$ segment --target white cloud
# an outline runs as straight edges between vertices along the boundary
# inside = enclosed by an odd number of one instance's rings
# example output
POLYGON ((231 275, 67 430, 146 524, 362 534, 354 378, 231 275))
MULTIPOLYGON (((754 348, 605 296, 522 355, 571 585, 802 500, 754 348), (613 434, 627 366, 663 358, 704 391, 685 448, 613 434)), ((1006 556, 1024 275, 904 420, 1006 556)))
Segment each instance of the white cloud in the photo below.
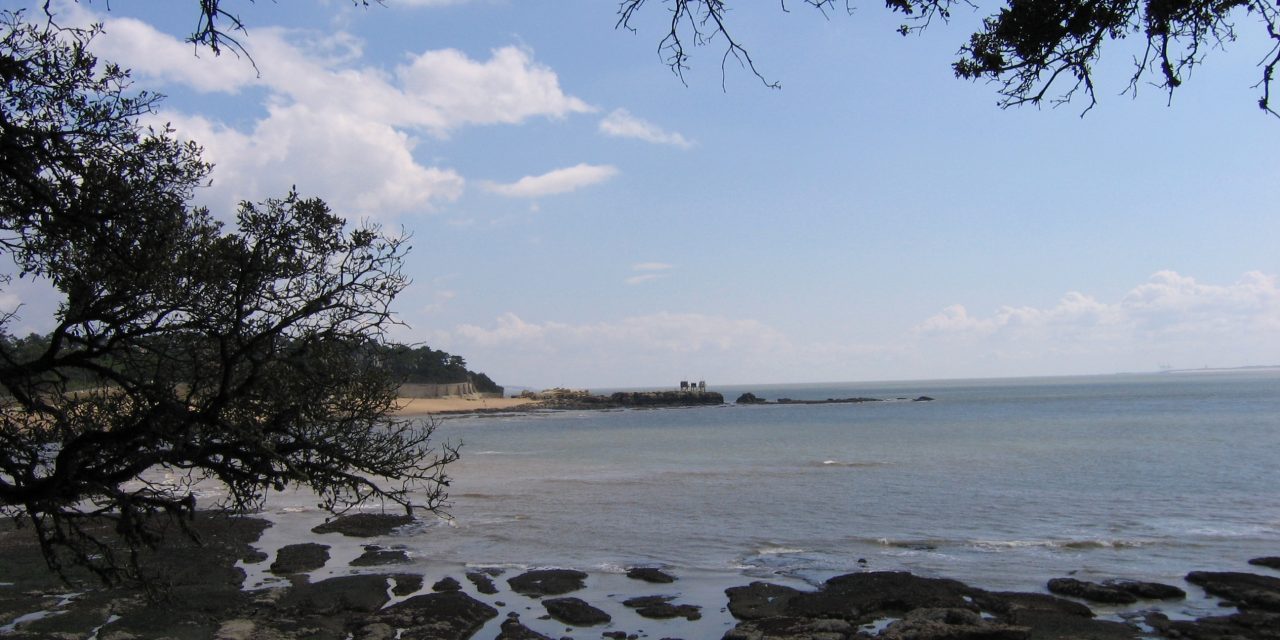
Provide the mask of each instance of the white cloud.
POLYGON ((694 145, 679 133, 666 131, 654 124, 633 115, 625 109, 618 108, 611 112, 599 122, 599 130, 604 134, 615 137, 633 138, 656 144, 664 144, 687 149, 694 145))
POLYGON ((1070 292, 1049 308, 1003 306, 988 316, 973 316, 963 305, 952 305, 917 325, 913 333, 925 340, 931 349, 965 348, 973 351, 950 358, 1009 374, 1060 372, 1069 373, 1103 372, 1118 370, 1152 370, 1159 364, 1190 367, 1213 363, 1216 367, 1252 364, 1280 364, 1280 278, 1252 271, 1231 285, 1206 284, 1173 271, 1159 271, 1112 303, 1078 292, 1070 292))
MULTIPOLYGON (((303 194, 323 196, 339 214, 349 218, 391 219, 399 215, 429 211, 460 196, 466 183, 455 170, 425 165, 414 156, 421 142, 416 132, 441 139, 462 126, 518 124, 537 117, 557 118, 594 111, 590 105, 561 91, 555 71, 534 61, 529 50, 516 47, 494 49, 487 60, 474 60, 457 50, 423 51, 392 71, 361 65, 364 43, 346 33, 323 34, 259 27, 242 40, 261 74, 246 59, 198 54, 187 44, 137 20, 94 14, 71 4, 79 21, 102 20, 106 34, 94 42, 97 54, 130 68, 142 84, 160 83, 181 84, 202 92, 236 93, 252 88, 263 93, 263 114, 248 124, 220 122, 198 115, 169 111, 151 120, 155 124, 172 123, 180 135, 204 145, 207 159, 216 164, 213 189, 202 191, 199 198, 225 217, 237 202, 281 195, 294 183, 303 194)), ((574 188, 591 175, 576 167, 567 175, 558 177, 561 191, 574 188)), ((534 184, 554 191, 557 175, 534 184)), ((600 173, 611 168, 595 168, 597 181, 608 176, 600 173)))
POLYGON ((484 186, 489 190, 508 197, 533 198, 570 192, 605 181, 618 174, 618 169, 609 165, 592 165, 583 163, 571 167, 554 170, 538 176, 526 176, 510 184, 488 183, 484 186))

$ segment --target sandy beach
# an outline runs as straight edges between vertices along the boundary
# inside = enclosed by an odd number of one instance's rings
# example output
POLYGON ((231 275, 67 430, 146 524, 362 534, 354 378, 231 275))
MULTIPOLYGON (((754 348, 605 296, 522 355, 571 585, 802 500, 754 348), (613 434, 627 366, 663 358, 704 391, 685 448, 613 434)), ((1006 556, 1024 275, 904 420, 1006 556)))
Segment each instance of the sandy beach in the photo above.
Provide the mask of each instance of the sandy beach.
POLYGON ((527 410, 540 405, 539 401, 522 398, 492 398, 449 397, 445 398, 402 398, 398 400, 399 408, 396 414, 403 417, 414 417, 436 414, 517 410, 527 410))

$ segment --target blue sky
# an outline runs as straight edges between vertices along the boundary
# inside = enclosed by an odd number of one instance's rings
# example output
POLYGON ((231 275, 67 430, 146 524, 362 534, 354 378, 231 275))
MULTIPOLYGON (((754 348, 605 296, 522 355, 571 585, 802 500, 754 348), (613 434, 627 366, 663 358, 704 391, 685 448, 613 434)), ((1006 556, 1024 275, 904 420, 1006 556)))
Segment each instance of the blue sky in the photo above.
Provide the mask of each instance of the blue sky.
MULTIPOLYGON (((503 384, 544 387, 660 386, 691 378, 717 384, 1075 374, 1191 367, 1280 364, 1279 120, 1257 110, 1259 67, 1268 44, 1242 23, 1240 41, 1212 54, 1171 101, 1154 86, 1123 96, 1134 45, 1113 43, 1096 76, 1100 104, 1083 118, 1081 101, 1059 108, 999 110, 994 85, 955 80, 948 65, 983 14, 967 12, 912 38, 893 33, 900 19, 871 2, 849 17, 766 4, 733 12, 731 23, 777 91, 731 64, 721 76, 719 44, 698 48, 682 84, 656 54, 666 14, 657 0, 638 17, 636 33, 615 29, 617 3, 594 0, 394 0, 364 10, 342 0, 227 3, 250 27, 242 37, 261 74, 240 57, 196 52, 182 41, 195 23, 195 2, 113 1, 60 5, 63 20, 104 22, 97 53, 132 69, 138 85, 169 96, 156 119, 199 141, 218 168, 199 199, 229 220, 235 201, 282 195, 289 187, 327 199, 338 213, 413 234, 406 271, 415 282, 398 301, 397 339, 456 352, 503 384)), ((24 321, 38 327, 36 292, 18 287, 1 303, 27 303, 24 321)))

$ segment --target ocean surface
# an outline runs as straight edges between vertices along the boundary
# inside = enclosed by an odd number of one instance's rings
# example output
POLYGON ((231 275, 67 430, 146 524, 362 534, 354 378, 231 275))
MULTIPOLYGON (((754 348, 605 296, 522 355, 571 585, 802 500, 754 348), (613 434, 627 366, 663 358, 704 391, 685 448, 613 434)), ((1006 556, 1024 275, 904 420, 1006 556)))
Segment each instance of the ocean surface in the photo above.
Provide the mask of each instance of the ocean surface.
MULTIPOLYGON (((663 566, 680 575, 720 576, 720 583, 770 579, 814 584, 836 574, 862 570, 906 570, 922 575, 954 578, 984 588, 1042 591, 1048 578, 1070 575, 1087 580, 1130 578, 1179 584, 1189 570, 1248 570, 1248 558, 1280 553, 1280 371, 1244 371, 1087 377, 852 384, 716 387, 730 402, 745 390, 765 398, 821 399, 862 396, 888 399, 871 403, 558 412, 448 418, 441 422, 436 437, 463 444, 461 461, 453 466, 450 519, 433 519, 394 540, 425 566, 564 567, 615 574, 633 565, 663 566), (933 402, 901 401, 923 395, 933 402)), ((308 501, 273 502, 274 519, 317 517, 308 501)), ((294 535, 283 525, 274 536, 294 535)))

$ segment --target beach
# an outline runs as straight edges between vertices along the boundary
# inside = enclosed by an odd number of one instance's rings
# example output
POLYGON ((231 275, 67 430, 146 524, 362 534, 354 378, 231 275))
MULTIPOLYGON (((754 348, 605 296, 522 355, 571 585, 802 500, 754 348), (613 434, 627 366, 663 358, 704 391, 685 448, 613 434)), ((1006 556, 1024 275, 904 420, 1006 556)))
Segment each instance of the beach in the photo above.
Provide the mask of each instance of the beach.
POLYGON ((539 401, 526 398, 507 398, 461 397, 456 396, 441 398, 398 398, 395 414, 401 417, 417 417, 431 415, 526 410, 537 408, 539 401))

